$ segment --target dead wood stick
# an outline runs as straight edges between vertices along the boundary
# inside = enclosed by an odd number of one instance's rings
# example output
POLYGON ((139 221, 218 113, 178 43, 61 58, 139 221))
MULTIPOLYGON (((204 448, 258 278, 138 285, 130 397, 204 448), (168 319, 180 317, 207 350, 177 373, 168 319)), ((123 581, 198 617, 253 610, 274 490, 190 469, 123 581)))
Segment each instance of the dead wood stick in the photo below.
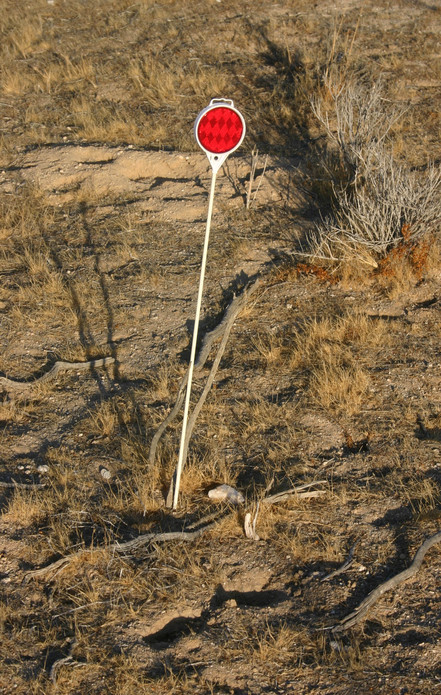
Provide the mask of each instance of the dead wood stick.
MULTIPOLYGON (((211 368, 210 372, 203 390, 199 399, 191 415, 188 420, 183 451, 183 461, 186 461, 190 439, 198 416, 205 402, 213 383, 227 344, 229 337, 232 328, 238 312, 245 302, 249 295, 257 287, 255 283, 233 300, 222 322, 223 326, 223 336, 211 368)), ((167 496, 166 501, 166 508, 172 508, 174 489, 177 468, 175 468, 167 496)))
MULTIPOLYGON (((196 421, 212 385, 225 349, 234 319, 225 327, 225 331, 215 359, 202 393, 188 421, 183 451, 183 461, 186 461, 189 443, 196 421)), ((166 502, 166 507, 171 508, 173 504, 174 487, 176 476, 176 467, 175 469, 167 495, 166 502)))
POLYGON ((74 558, 79 556, 82 551, 78 551, 77 553, 73 553, 58 560, 52 563, 45 567, 35 570, 26 573, 25 580, 27 581, 34 578, 45 575, 47 573, 53 572, 66 566, 74 558))
MULTIPOLYGON (((70 554, 42 568, 27 573, 25 579, 27 580, 37 578, 61 569, 75 559, 84 554, 89 554, 106 550, 112 554, 121 554, 136 550, 150 543, 172 541, 176 540, 187 541, 192 541, 198 538, 216 523, 220 519, 224 517, 226 513, 222 513, 214 518, 210 515, 211 519, 208 523, 194 530, 188 531, 162 532, 154 532, 143 534, 134 539, 122 543, 118 542, 113 543, 106 547, 94 548, 90 550, 80 550, 70 554)), ((189 528, 194 528, 195 523, 189 528)))
POLYGON ((301 492, 299 493, 295 496, 299 499, 310 499, 319 497, 324 495, 327 494, 326 491, 322 490, 315 490, 317 491, 301 492))
MULTIPOLYGON (((188 421, 184 446, 183 460, 186 460, 189 443, 197 418, 202 408, 212 386, 227 344, 232 327, 238 311, 243 304, 243 301, 235 307, 236 310, 229 315, 227 321, 224 326, 224 331, 223 336, 214 360, 208 377, 203 390, 197 403, 188 421)), ((243 299, 243 294, 241 298, 243 299)))
POLYGON ((10 482, 0 481, 0 488, 11 489, 31 489, 29 490, 36 489, 41 489, 46 487, 46 483, 19 483, 14 480, 10 482))
POLYGON ((171 541, 175 540, 192 541, 199 537, 209 528, 214 525, 214 521, 194 531, 161 532, 144 534, 130 541, 122 543, 114 543, 109 549, 114 552, 123 553, 137 549, 149 543, 156 542, 171 541))
POLYGON ((153 465, 155 459, 157 447, 164 432, 170 423, 174 420, 183 404, 185 393, 185 389, 188 378, 188 372, 187 372, 180 384, 175 404, 173 408, 168 415, 159 426, 152 439, 149 454, 149 464, 153 465))
POLYGON ((0 377, 0 387, 10 393, 19 394, 23 394, 27 392, 35 386, 54 380, 60 372, 69 371, 82 371, 89 370, 101 367, 107 367, 115 362, 114 357, 106 357, 104 358, 91 360, 84 362, 75 362, 57 361, 48 372, 37 378, 30 381, 19 381, 5 377, 0 377))
POLYGON ((317 497, 327 493, 326 491, 320 490, 319 491, 303 492, 309 488, 319 485, 327 484, 328 481, 324 480, 319 480, 296 487, 289 490, 277 493, 262 499, 262 504, 272 504, 297 497, 302 498, 306 498, 317 497))
POLYGON ((323 577, 321 581, 328 581, 332 578, 341 574, 353 564, 354 560, 354 553, 357 543, 357 542, 352 545, 350 549, 349 554, 347 558, 340 567, 331 572, 324 577, 323 577))
POLYGON ((332 628, 332 632, 342 632, 352 627, 361 621, 374 603, 376 603, 381 596, 388 591, 396 588, 404 582, 415 575, 419 570, 422 564, 424 557, 430 548, 441 541, 441 531, 426 539, 415 555, 413 561, 409 567, 393 577, 381 584, 368 595, 357 607, 357 608, 341 620, 338 625, 332 628))
MULTIPOLYGON (((202 346, 197 357, 194 368, 195 372, 200 371, 203 367, 209 355, 212 346, 216 339, 220 337, 227 329, 229 333, 239 312, 252 292, 254 292, 260 284, 260 280, 257 280, 254 284, 245 289, 242 293, 234 298, 225 313, 220 323, 211 331, 205 335, 202 346)), ((152 440, 149 453, 149 463, 154 464, 157 447, 162 436, 165 430, 177 416, 181 408, 184 401, 186 388, 188 379, 188 370, 180 384, 175 403, 172 410, 159 426, 152 440)))

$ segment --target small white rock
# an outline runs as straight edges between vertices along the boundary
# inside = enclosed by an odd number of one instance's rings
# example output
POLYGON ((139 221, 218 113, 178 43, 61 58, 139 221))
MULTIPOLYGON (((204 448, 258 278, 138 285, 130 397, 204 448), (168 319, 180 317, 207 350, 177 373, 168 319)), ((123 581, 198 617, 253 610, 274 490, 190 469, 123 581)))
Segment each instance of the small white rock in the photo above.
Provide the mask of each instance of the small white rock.
POLYGON ((244 498, 242 494, 238 491, 232 487, 226 484, 223 484, 211 490, 208 493, 209 498, 221 501, 226 501, 230 502, 234 504, 240 504, 244 502, 244 498))
POLYGON ((39 466, 38 464, 37 471, 40 473, 47 473, 49 470, 49 466, 46 464, 40 464, 39 466))
POLYGON ((106 480, 109 480, 111 477, 111 473, 107 468, 103 467, 100 468, 100 473, 102 477, 106 480))

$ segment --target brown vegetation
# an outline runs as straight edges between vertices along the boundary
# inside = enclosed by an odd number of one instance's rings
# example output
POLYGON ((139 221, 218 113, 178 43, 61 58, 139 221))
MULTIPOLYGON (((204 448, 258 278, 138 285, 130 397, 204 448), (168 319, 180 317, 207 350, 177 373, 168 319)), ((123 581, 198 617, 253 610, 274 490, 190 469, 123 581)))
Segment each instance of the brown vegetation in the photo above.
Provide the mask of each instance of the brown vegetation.
MULTIPOLYGON (((0 162, 0 693, 105 693, 279 695, 291 693, 433 693, 440 677, 437 549, 430 550, 417 575, 378 601, 360 623, 341 633, 331 630, 384 581, 408 567, 419 546, 439 529, 441 416, 439 224, 439 36, 441 13, 435 3, 373 2, 322 2, 319 11, 304 0, 289 3, 164 0, 35 0, 27 4, 6 0, 0 21, 0 162), (182 478, 180 508, 174 515, 164 505, 178 453, 181 420, 171 421, 151 456, 152 439, 176 401, 188 359, 209 179, 208 163, 197 150, 191 130, 195 116, 215 95, 233 98, 247 120, 247 139, 219 174, 201 331, 206 336, 221 322, 233 300, 260 277, 258 286, 235 317, 226 347, 194 429, 182 478), (225 509, 206 494, 222 482, 241 490, 245 503, 225 509), (244 537, 245 514, 251 514, 260 541, 244 537), (305 485, 309 496, 291 493, 268 505, 263 499, 305 485)), ((195 378, 193 404, 200 398, 222 336, 218 335, 195 378)))

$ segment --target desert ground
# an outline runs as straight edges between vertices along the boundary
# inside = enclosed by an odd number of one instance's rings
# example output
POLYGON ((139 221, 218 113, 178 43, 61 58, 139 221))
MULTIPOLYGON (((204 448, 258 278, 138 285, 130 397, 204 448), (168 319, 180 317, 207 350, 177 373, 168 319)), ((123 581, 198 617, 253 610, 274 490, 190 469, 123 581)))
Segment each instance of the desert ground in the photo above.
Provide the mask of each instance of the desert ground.
POLYGON ((278 3, 267 0, 0 0, 0 694, 150 695, 433 694, 441 687, 441 559, 439 541, 441 510, 441 151, 441 5, 438 0, 288 0, 278 3), (211 177, 210 164, 192 135, 195 117, 215 97, 233 99, 248 125, 245 140, 218 172, 190 413, 197 407, 175 511, 166 502, 180 447, 183 385, 189 362, 211 177), (239 492, 239 502, 215 499, 208 493, 223 484, 239 492))

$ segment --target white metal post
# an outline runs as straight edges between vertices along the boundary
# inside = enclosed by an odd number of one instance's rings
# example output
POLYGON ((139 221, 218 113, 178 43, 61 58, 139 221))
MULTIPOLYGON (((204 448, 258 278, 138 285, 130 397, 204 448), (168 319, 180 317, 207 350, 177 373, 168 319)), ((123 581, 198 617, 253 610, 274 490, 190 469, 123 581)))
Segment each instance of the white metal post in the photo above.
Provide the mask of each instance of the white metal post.
POLYGON ((199 285, 193 334, 189 366, 186 395, 183 418, 179 456, 176 471, 173 502, 173 510, 176 510, 177 506, 180 486, 181 475, 184 462, 184 453, 187 428, 187 424, 190 401, 193 374, 196 352, 200 316, 202 300, 205 271, 207 258, 212 215, 217 168, 213 166, 209 199, 207 219, 199 285))

